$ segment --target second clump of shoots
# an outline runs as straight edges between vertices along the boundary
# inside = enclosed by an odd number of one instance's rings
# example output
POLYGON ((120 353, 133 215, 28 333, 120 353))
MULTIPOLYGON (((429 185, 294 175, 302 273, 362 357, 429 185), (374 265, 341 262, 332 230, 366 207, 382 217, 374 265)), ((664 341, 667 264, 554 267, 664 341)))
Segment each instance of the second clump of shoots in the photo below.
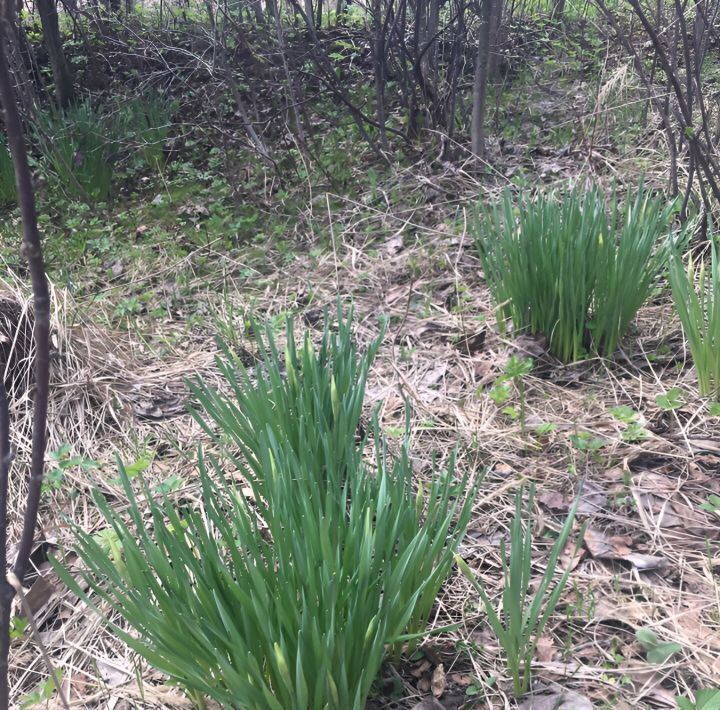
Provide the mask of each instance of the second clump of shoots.
MULTIPOLYGON (((497 608, 489 596, 483 583, 474 573, 463 559, 456 555, 456 561, 461 570, 477 591, 482 601, 490 625, 506 655, 507 668, 513 684, 513 691, 516 697, 529 691, 531 676, 531 662, 541 636, 549 619, 556 607, 570 575, 572 565, 568 565, 558 580, 555 579, 561 553, 565 550, 571 534, 580 498, 576 499, 558 535, 548 558, 545 571, 534 593, 530 590, 534 542, 532 512, 536 488, 532 484, 528 490, 527 505, 523 506, 524 487, 518 491, 515 501, 515 511, 510 530, 510 549, 502 542, 500 548, 500 555, 504 584, 501 601, 497 608)), ((578 536, 573 555, 577 553, 584 537, 585 525, 578 536)))

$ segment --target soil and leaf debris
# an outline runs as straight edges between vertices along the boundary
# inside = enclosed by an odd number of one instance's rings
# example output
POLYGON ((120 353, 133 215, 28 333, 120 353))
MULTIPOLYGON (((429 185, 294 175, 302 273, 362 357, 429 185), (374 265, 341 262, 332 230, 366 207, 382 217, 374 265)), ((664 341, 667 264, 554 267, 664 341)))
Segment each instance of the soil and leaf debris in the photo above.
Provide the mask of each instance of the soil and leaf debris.
MULTIPOLYGON (((187 410, 198 403, 186 382, 196 376, 226 392, 216 359, 222 347, 250 368, 258 359, 253 323, 269 324, 281 343, 286 316, 293 315, 299 343, 304 331, 320 340, 325 308, 354 306, 354 340, 362 350, 385 331, 368 379, 363 422, 370 422, 374 411, 391 451, 399 452, 411 411, 409 451, 418 484, 456 455, 456 471, 472 480, 483 476, 459 555, 497 604, 504 590, 500 549, 508 543, 520 485, 535 485, 531 589, 541 582, 554 541, 577 502, 573 531, 558 561, 570 579, 534 650, 531 693, 516 701, 500 647, 473 584, 455 567, 432 608, 430 628, 453 627, 422 642, 412 654, 385 664, 371 692, 370 708, 573 707, 676 707, 679 697, 714 689, 720 674, 720 406, 698 395, 697 377, 666 282, 646 301, 617 354, 565 364, 551 354, 547 336, 504 332, 499 326, 471 228, 477 206, 498 203, 504 189, 564 191, 585 181, 633 190, 643 174, 647 189, 663 190, 668 179, 663 130, 650 118, 630 63, 610 37, 583 21, 569 28, 567 43, 556 43, 531 22, 525 28, 526 47, 513 44, 523 33, 511 32, 502 82, 491 97, 485 170, 455 145, 450 160, 435 131, 406 147, 401 160, 388 164, 362 146, 353 125, 339 122, 318 78, 306 72, 317 125, 327 132, 313 165, 303 164, 290 133, 281 131, 273 92, 283 72, 240 46, 232 61, 247 60, 260 121, 270 126, 263 138, 282 158, 279 172, 237 137, 242 123, 227 87, 193 70, 182 83, 183 46, 150 53, 141 68, 148 78, 168 70, 173 126, 160 137, 165 163, 154 152, 137 168, 131 149, 118 152, 120 192, 97 207, 64 195, 39 192, 52 292, 52 360, 46 479, 26 598, 53 662, 62 672, 62 690, 73 707, 178 708, 194 705, 160 673, 139 661, 57 577, 49 558, 75 563, 73 525, 96 537, 112 551, 114 542, 91 499, 98 492, 119 512, 129 504, 117 463, 122 460, 126 479, 189 509, 200 500, 197 449, 222 457, 219 447, 187 410), (544 58, 546 62, 518 61, 523 51, 544 58), (585 527, 582 547, 574 553, 580 527, 585 527)), ((0 225, 0 363, 8 390, 16 455, 10 490, 12 512, 24 497, 23 473, 29 459, 32 404, 30 295, 18 251, 19 218, 7 209, 0 225)), ((43 659, 21 613, 11 626, 11 698, 55 703, 43 659)), ((320 36, 353 81, 371 66, 363 33, 338 28, 320 36)), ((89 89, 108 99, 107 78, 94 76, 90 60, 80 71, 89 89)), ((288 59, 301 63, 303 42, 289 36, 288 59)), ((97 39, 96 52, 118 51, 119 38, 97 39)), ((112 90, 139 68, 120 64, 112 90)), ((11 517, 10 541, 16 544, 20 521, 11 517)))

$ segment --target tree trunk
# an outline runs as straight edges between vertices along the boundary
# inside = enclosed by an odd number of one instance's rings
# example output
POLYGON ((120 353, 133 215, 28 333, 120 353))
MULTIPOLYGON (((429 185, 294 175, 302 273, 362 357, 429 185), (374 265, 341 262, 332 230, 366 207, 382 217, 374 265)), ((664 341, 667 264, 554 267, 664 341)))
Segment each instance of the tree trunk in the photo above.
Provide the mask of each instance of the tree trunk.
MULTIPOLYGON (((11 18, 0 30, 4 32, 5 54, 9 69, 16 82, 15 89, 21 110, 22 118, 24 122, 32 121, 35 114, 39 99, 35 92, 35 83, 31 77, 32 73, 39 74, 33 51, 27 36, 23 29, 11 18)), ((7 7, 11 12, 11 4, 7 3, 7 7)))
POLYGON ((266 12, 267 16, 271 18, 278 18, 279 12, 276 0, 266 0, 265 4, 266 12))
POLYGON ((484 128, 490 48, 490 35, 493 6, 497 0, 482 0, 479 36, 476 58, 473 91, 473 99, 471 123, 471 148, 473 153, 480 158, 485 158, 485 141, 484 128))
POLYGON ((56 101, 60 108, 67 108, 74 100, 75 96, 71 71, 63 50, 59 29, 57 10, 55 0, 37 0, 37 5, 42 25, 45 45, 51 64, 55 88, 56 101))
POLYGON ((385 39, 384 32, 385 26, 383 20, 382 4, 381 0, 373 0, 372 7, 372 19, 374 38, 373 42, 375 95, 376 103, 376 119, 379 127, 381 144, 384 150, 389 150, 386 128, 385 97, 385 39))
POLYGON ((268 0, 268 12, 273 12, 273 20, 275 25, 278 48, 280 54, 286 81, 287 103, 291 110, 294 118, 297 139, 302 146, 306 146, 306 139, 300 113, 300 103, 297 98, 292 77, 287 59, 286 43, 284 37, 282 21, 280 17, 277 5, 274 0, 268 0))
MULTIPOLYGON (((422 32, 424 12, 424 0, 416 0, 415 5, 415 19, 413 29, 413 38, 412 45, 413 55, 412 59, 413 67, 413 75, 415 72, 415 67, 422 40, 422 32)), ((408 129, 407 134, 409 138, 413 138, 417 136, 419 131, 419 110, 417 92, 415 87, 413 87, 408 112, 408 129)))
POLYGON ((438 31, 440 8, 440 0, 429 0, 427 7, 427 15, 423 41, 423 50, 425 53, 421 64, 425 77, 429 84, 436 88, 437 70, 437 40, 436 36, 438 31))
POLYGON ((491 7, 489 11, 489 43, 488 70, 487 74, 488 80, 493 80, 497 75, 499 60, 499 48, 501 41, 503 10, 504 12, 504 4, 503 0, 489 0, 491 7))
POLYGON ((456 18, 454 38, 448 78, 449 88, 449 96, 446 105, 446 111, 445 122, 448 138, 453 139, 456 127, 455 123, 458 89, 461 71, 461 49, 465 46, 467 35, 465 20, 465 11, 464 0, 457 0, 455 10, 456 18))
POLYGON ((252 10, 254 14, 255 22, 257 27, 265 27, 265 14, 264 16, 261 0, 252 0, 251 4, 252 10))
POLYGON ((305 18, 308 29, 313 35, 315 31, 315 27, 314 10, 312 0, 304 0, 305 12, 305 18))

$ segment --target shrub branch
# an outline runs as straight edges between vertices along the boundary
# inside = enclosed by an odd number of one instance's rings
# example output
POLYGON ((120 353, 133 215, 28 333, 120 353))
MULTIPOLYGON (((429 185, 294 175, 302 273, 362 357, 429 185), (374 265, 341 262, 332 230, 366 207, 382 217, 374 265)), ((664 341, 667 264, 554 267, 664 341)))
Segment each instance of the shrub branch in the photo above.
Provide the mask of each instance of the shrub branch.
MULTIPOLYGON (((34 372, 35 379, 31 465, 28 492, 23 520, 22 532, 13 572, 19 583, 23 583, 28 567, 39 507, 44 464, 49 377, 49 291, 44 268, 31 174, 28 163, 23 131, 8 68, 6 40, 14 30, 5 14, 0 21, 0 103, 3 107, 8 144, 15 170, 18 202, 22 216, 23 232, 22 252, 27 260, 32 283, 34 314, 33 336, 35 345, 34 372)), ((0 710, 7 710, 9 701, 7 676, 9 645, 9 619, 11 604, 15 591, 6 578, 6 528, 7 476, 9 465, 9 421, 7 403, 4 391, 0 400, 0 474, 3 506, 0 510, 3 547, 0 572, 2 589, 0 593, 0 677, 0 710)))

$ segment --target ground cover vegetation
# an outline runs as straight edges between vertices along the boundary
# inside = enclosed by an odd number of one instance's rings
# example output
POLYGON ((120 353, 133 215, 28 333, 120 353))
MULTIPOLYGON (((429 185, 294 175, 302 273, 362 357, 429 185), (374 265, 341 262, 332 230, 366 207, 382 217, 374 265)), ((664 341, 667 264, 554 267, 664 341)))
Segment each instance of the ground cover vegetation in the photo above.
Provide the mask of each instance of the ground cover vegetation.
POLYGON ((0 260, 0 516, 3 520, 0 595, 0 707, 477 708, 487 707, 720 708, 720 478, 720 262, 716 211, 720 197, 717 2, 414 0, 162 3, 63 3, 43 0, 26 6, 0 1, 0 260))

